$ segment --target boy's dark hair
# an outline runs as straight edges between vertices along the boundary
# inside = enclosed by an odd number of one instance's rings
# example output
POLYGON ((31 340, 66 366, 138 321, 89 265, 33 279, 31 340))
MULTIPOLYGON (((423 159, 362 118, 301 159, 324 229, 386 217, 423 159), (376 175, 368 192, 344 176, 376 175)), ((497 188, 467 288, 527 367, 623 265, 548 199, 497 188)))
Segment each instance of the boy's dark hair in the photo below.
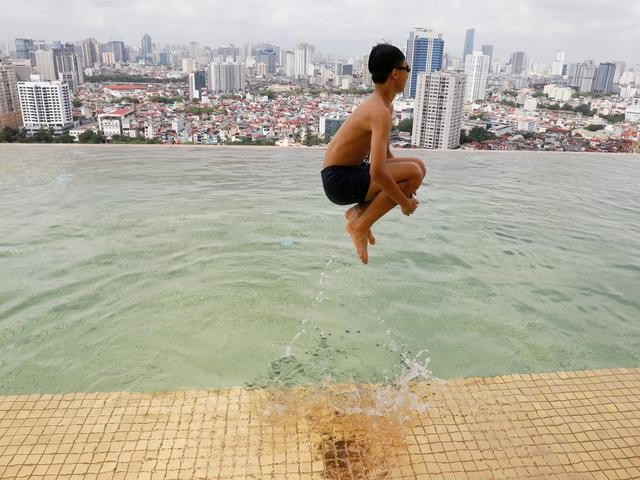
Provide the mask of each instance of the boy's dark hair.
POLYGON ((384 83, 394 68, 400 67, 405 58, 405 56, 400 49, 390 44, 382 43, 374 46, 370 53, 368 63, 368 68, 374 83, 384 83))

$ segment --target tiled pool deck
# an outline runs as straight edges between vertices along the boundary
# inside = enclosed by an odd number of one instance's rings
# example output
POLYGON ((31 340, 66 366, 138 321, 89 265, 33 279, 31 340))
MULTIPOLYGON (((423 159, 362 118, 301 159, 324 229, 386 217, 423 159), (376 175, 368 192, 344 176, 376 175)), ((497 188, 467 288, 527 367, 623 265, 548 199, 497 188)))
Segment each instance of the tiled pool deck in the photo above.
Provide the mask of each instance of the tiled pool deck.
MULTIPOLYGON (((268 392, 258 390, 230 389, 149 394, 127 393, 82 393, 58 395, 25 395, 0 397, 0 479, 413 479, 640 479, 640 368, 630 368, 463 379, 440 383, 415 383, 410 388, 430 408, 401 421, 336 409, 334 401, 353 397, 354 386, 333 387, 323 393, 295 390, 275 395, 280 400, 273 400, 268 392), (285 398, 288 407, 277 415, 264 415, 285 398), (322 395, 332 400, 323 404, 322 395)), ((361 393, 372 389, 363 385, 355 390, 361 393)))

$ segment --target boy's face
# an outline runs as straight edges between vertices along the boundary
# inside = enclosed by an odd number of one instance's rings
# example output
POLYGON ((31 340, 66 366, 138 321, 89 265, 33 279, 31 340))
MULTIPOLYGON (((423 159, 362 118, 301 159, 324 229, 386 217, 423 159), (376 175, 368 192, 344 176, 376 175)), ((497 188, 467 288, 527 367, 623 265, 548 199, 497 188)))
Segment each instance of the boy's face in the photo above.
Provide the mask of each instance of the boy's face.
POLYGON ((410 73, 411 69, 405 59, 401 65, 395 68, 392 73, 397 80, 399 88, 398 92, 404 91, 405 85, 410 73))

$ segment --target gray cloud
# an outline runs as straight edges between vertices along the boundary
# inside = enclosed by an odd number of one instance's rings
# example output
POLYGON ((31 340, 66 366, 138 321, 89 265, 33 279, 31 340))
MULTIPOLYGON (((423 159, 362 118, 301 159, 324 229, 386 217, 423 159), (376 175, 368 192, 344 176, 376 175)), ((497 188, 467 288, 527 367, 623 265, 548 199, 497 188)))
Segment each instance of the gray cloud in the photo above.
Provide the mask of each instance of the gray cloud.
POLYGON ((298 42, 310 42, 323 52, 347 57, 367 53, 372 45, 383 39, 402 46, 411 27, 426 27, 443 34, 446 51, 453 55, 461 55, 465 29, 476 28, 476 46, 491 44, 495 46, 495 57, 505 60, 513 51, 524 50, 536 61, 550 63, 556 49, 566 50, 568 62, 592 59, 596 61, 623 60, 630 65, 640 64, 640 54, 636 46, 640 44, 640 2, 605 0, 526 0, 449 0, 446 7, 434 0, 373 1, 351 0, 236 0, 232 2, 225 0, 69 0, 61 3, 48 0, 31 0, 28 7, 16 0, 1 0, 0 41, 12 42, 15 37, 69 41, 93 37, 103 42, 118 39, 137 46, 143 33, 148 32, 157 43, 186 43, 193 40, 211 46, 236 43, 268 41, 285 48, 291 48, 298 42))

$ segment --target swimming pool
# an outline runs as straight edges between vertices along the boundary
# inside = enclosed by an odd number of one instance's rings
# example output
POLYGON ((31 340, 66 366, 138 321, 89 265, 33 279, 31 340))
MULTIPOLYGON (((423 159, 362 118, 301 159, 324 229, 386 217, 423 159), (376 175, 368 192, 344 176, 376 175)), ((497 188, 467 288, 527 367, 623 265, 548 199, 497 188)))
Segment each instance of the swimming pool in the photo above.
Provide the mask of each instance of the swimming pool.
POLYGON ((324 378, 373 382, 395 378, 403 368, 403 358, 432 358, 429 367, 440 378, 640 365, 640 157, 636 155, 412 151, 426 162, 430 173, 418 196, 422 204, 411 218, 394 211, 373 228, 379 244, 370 248, 370 265, 360 265, 344 229, 343 209, 326 201, 318 177, 323 150, 244 147, 88 146, 1 145, 0 150, 0 360, 0 393, 133 390, 144 391, 317 382, 324 378))

